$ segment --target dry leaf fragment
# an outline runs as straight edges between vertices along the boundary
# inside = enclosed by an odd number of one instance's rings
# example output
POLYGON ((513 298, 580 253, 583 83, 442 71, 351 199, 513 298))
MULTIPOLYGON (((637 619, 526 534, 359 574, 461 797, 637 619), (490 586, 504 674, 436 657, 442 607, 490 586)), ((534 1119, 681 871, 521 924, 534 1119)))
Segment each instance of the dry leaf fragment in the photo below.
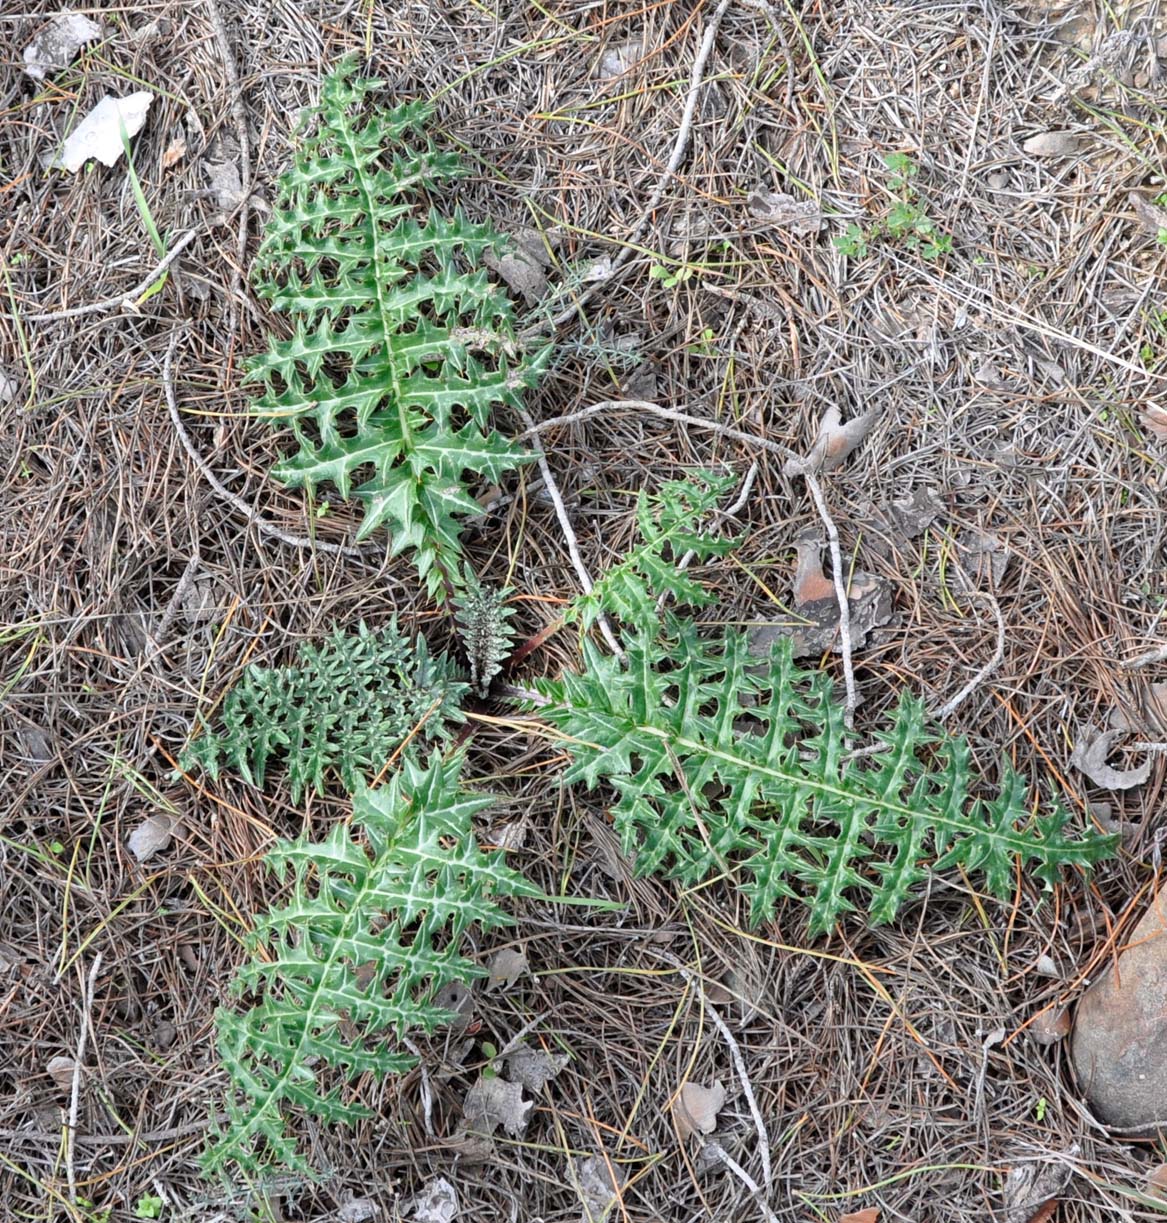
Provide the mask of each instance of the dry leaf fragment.
POLYGON ((1116 770, 1107 763, 1107 759, 1116 742, 1122 738, 1126 732, 1120 729, 1104 731, 1095 735, 1089 732, 1077 741, 1070 758, 1070 763, 1081 771, 1098 787, 1113 790, 1127 790, 1142 785, 1148 780, 1151 769, 1151 760, 1146 760, 1142 765, 1126 770, 1116 770))
POLYGON ((463 1029, 469 1024, 474 1005, 473 992, 460 981, 452 981, 438 989, 433 1001, 435 1006, 450 1013, 453 1017, 449 1025, 456 1030, 463 1029))
POLYGON ((230 213, 243 202, 242 183, 238 166, 230 156, 230 152, 222 143, 214 145, 204 165, 211 195, 220 210, 230 213))
MULTIPOLYGON (((1004 1200, 1003 1223, 1031 1223, 1062 1191, 1071 1178, 1072 1166, 1068 1159, 1051 1159, 1043 1163, 1034 1161, 1019 1164, 1011 1169, 1006 1178, 1003 1192, 1004 1200)), ((1078 1149, 1076 1143, 1064 1153, 1069 1157, 1077 1154, 1078 1149)))
POLYGON ((873 409, 846 422, 842 422, 840 410, 833 406, 826 410, 821 419, 816 439, 809 454, 804 458, 792 458, 784 465, 784 474, 790 478, 810 472, 829 471, 839 466, 865 438, 873 426, 878 416, 877 410, 873 409))
POLYGON ((1027 154, 1037 157, 1051 157, 1070 156, 1077 152, 1081 143, 1079 135, 1068 131, 1052 131, 1038 134, 1026 140, 1022 147, 1027 154))
POLYGON ((1050 1046, 1065 1038, 1071 1030, 1071 1024, 1068 1008, 1063 1006, 1039 1012, 1026 1030, 1033 1041, 1042 1046, 1050 1046))
MULTIPOLYGON (((839 606, 833 582, 824 575, 822 567, 822 540, 813 532, 804 532, 796 541, 798 556, 793 588, 796 619, 754 625, 748 632, 750 653, 767 656, 772 642, 782 636, 789 636, 793 643, 793 657, 800 658, 829 651, 840 652, 842 647, 839 626, 839 606)), ((857 569, 851 576, 849 603, 852 650, 863 649, 872 630, 887 623, 892 615, 890 588, 887 581, 857 569)))
POLYGON ((573 1165, 574 1180, 584 1209, 579 1223, 605 1223, 612 1208, 618 1200, 626 1179, 626 1174, 623 1169, 601 1156, 594 1155, 577 1162, 573 1165))
POLYGON ((488 268, 500 275, 512 291, 522 297, 528 306, 536 304, 545 293, 547 283, 546 270, 550 264, 543 237, 537 230, 523 229, 513 234, 513 240, 501 256, 489 251, 483 257, 488 268))
POLYGON ((880 1213, 879 1208, 873 1207, 841 1215, 837 1223, 877 1223, 880 1213))
POLYGON ((521 1084, 508 1082, 496 1077, 481 1079, 470 1088, 463 1106, 463 1114, 468 1129, 481 1136, 490 1137, 500 1124, 508 1135, 517 1137, 524 1133, 534 1101, 523 1101, 521 1084))
POLYGON ((1128 198, 1143 229, 1150 235, 1157 238, 1160 232, 1167 228, 1167 211, 1147 201, 1143 196, 1136 192, 1130 192, 1128 198))
POLYGON ((180 132, 171 141, 161 158, 161 168, 165 170, 170 168, 187 153, 187 143, 184 135, 180 132))
POLYGON ((613 78, 623 75, 640 62, 643 55, 643 45, 641 41, 635 40, 616 45, 606 50, 599 61, 597 76, 601 78, 613 78))
POLYGON ((1149 402, 1140 414, 1140 422, 1146 431, 1160 441, 1167 442, 1167 410, 1158 404, 1149 402))
POLYGON ((459 1207, 456 1189, 447 1179, 441 1176, 436 1176, 427 1182, 419 1193, 405 1204, 406 1217, 413 1223, 452 1223, 458 1217, 459 1207))
POLYGON ((502 948, 491 959, 488 970, 489 975, 486 988, 489 992, 512 988, 520 977, 528 971, 528 962, 525 952, 519 949, 502 948))
POLYGON ((48 73, 68 67, 82 46, 101 36, 101 28, 90 19, 80 14, 71 12, 61 12, 54 17, 23 51, 24 71, 35 80, 43 81, 48 73))
POLYGON ((1162 1199, 1167 1199, 1167 1163, 1160 1163, 1148 1171, 1146 1179, 1150 1196, 1162 1199))
POLYGON ((789 194, 755 190, 748 195, 746 203, 748 211, 754 219, 788 231, 797 236, 816 235, 822 227, 823 219, 820 207, 813 201, 800 200, 789 194))
POLYGON ((56 1056, 49 1060, 46 1066, 46 1071, 53 1080, 59 1090, 64 1093, 71 1093, 76 1066, 74 1058, 67 1056, 56 1056))
POLYGON ((127 847, 139 863, 145 862, 157 853, 168 848, 175 833, 181 831, 181 825, 177 816, 164 813, 148 817, 132 832, 127 840, 127 847))
POLYGON ((673 1112, 678 1131, 682 1139, 697 1133, 710 1134, 716 1129, 717 1115, 726 1100, 726 1090, 719 1080, 709 1088, 693 1082, 685 1082, 673 1104, 673 1112))
POLYGON ((123 128, 127 139, 135 135, 145 123, 148 111, 154 99, 154 94, 147 91, 139 91, 122 98, 105 95, 92 109, 67 138, 58 154, 48 160, 48 166, 75 173, 90 159, 95 158, 107 166, 113 166, 124 152, 122 133, 123 128))
POLYGON ((523 1042, 504 1057, 507 1077, 512 1082, 518 1083, 533 1095, 541 1094, 544 1086, 559 1075, 569 1061, 568 1054, 553 1054, 533 1049, 523 1042))

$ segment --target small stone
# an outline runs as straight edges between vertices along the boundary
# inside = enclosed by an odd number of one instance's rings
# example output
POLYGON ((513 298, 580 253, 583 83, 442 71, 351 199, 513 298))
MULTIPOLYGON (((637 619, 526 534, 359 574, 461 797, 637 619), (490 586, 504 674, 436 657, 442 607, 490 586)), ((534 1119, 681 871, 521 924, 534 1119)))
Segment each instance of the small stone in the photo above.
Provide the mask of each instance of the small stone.
POLYGON ((1167 1118, 1167 969, 1167 892, 1157 895, 1131 934, 1117 964, 1109 963, 1079 1002, 1072 1035, 1071 1056, 1078 1083, 1097 1116, 1106 1123, 1130 1132, 1153 1131, 1167 1118))

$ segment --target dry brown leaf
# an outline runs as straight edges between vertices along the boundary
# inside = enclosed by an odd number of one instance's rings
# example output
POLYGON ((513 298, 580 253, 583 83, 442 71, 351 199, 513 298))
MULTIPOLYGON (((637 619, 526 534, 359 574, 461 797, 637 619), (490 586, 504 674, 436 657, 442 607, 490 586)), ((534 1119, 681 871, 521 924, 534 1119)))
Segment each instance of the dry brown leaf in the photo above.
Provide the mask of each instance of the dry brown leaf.
POLYGON ((173 138, 161 157, 161 168, 165 171, 187 154, 187 143, 184 135, 180 133, 173 138))
POLYGON ((468 1128, 484 1136, 490 1136, 500 1124, 511 1137, 519 1137, 524 1131, 528 1121, 528 1114, 534 1105, 534 1101, 523 1101, 521 1084, 507 1082, 499 1078, 482 1078, 469 1089, 463 1107, 463 1114, 468 1128))
POLYGON ((1140 415, 1140 424, 1157 440, 1167 442, 1167 409, 1155 403, 1147 403, 1140 415))
POLYGON ((711 1134, 716 1127, 717 1115, 726 1100, 726 1090, 718 1080, 710 1088, 691 1082, 684 1083, 673 1104, 673 1111, 678 1131, 683 1140, 694 1133, 711 1134))
POLYGON ((1116 770, 1107 763, 1107 759, 1116 742, 1126 734, 1124 729, 1104 731, 1096 735, 1090 732, 1078 739, 1070 758, 1070 763, 1081 771, 1097 786, 1111 790, 1128 790, 1144 784, 1150 776, 1151 766, 1150 758, 1135 768, 1124 770, 1116 770))
POLYGON ((1063 1006, 1039 1012, 1026 1029, 1032 1041, 1044 1046, 1052 1045, 1065 1038, 1071 1030, 1071 1023, 1068 1009, 1063 1006))
POLYGON ((183 829, 177 816, 166 813, 148 817, 136 827, 127 840, 127 847, 139 863, 145 862, 157 853, 168 848, 174 835, 182 833, 183 829))
MULTIPOLYGON (((796 618, 755 625, 748 630, 749 652, 759 656, 768 656, 771 643, 779 637, 789 636, 793 644, 793 657, 800 658, 829 651, 840 652, 842 647, 839 629, 839 607, 833 581, 824 574, 822 566, 822 541, 811 531, 800 536, 796 542, 798 556, 793 586, 793 599, 796 618)), ((887 623, 893 612, 889 583, 860 569, 852 574, 848 594, 852 650, 864 648, 872 630, 887 623)))
MULTIPOLYGON (((1066 1160, 1051 1158, 1044 1162, 1030 1161, 1014 1166, 1007 1176, 1003 1190, 1004 1202, 1003 1223, 1032 1223, 1049 1218, 1049 1214, 1041 1214, 1053 1204, 1072 1176, 1072 1165, 1066 1160)), ((1076 1153, 1076 1147, 1071 1147, 1065 1154, 1070 1155, 1076 1153)))
POLYGON ((789 194, 755 190, 749 194, 746 201, 748 210, 754 219, 785 230, 795 235, 816 235, 821 228, 823 219, 820 207, 812 200, 800 200, 789 194))
POLYGON ((1153 237, 1158 237, 1159 232, 1167 227, 1167 212, 1151 203, 1141 195, 1135 192, 1130 192, 1128 198, 1144 231, 1153 237))
POLYGON ((570 1060, 566 1053, 554 1054, 534 1049, 523 1043, 505 1055, 504 1060, 508 1079, 523 1086, 532 1094, 540 1094, 547 1083, 558 1076, 570 1060))
POLYGON ((867 436, 879 415, 876 408, 843 423, 838 408, 831 406, 822 416, 815 441, 809 454, 804 458, 789 459, 784 467, 784 474, 790 478, 810 472, 829 471, 839 466, 867 436))
POLYGON ((1148 1171, 1146 1178, 1149 1194, 1154 1197, 1167 1199, 1167 1163, 1160 1163, 1148 1171))
POLYGON ((513 948, 502 948, 492 956, 488 970, 487 990, 493 992, 512 988, 521 976, 528 971, 528 963, 526 955, 522 950, 513 948))
POLYGON ((46 1066, 46 1071, 53 1080, 59 1090, 64 1093, 71 1093, 76 1065, 74 1058, 67 1056, 56 1056, 49 1060, 46 1066))
POLYGON ((598 1155, 593 1155, 575 1163, 573 1170, 577 1191, 580 1196, 583 1209, 580 1223, 605 1223, 612 1208, 618 1200, 627 1177, 623 1168, 598 1155))
POLYGON ((837 1223, 877 1223, 880 1213, 879 1208, 873 1207, 841 1215, 837 1223))
POLYGON ((1037 157, 1051 157, 1070 156, 1077 152, 1082 142, 1078 134, 1066 131, 1053 131, 1036 135, 1026 140, 1022 147, 1027 154, 1037 157))

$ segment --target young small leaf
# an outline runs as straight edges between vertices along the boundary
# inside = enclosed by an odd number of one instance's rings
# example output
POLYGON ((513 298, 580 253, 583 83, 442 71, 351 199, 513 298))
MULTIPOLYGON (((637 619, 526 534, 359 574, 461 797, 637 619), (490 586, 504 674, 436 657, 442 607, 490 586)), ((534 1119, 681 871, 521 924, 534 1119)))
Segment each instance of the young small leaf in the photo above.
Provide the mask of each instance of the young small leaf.
POLYGON ((302 646, 292 666, 276 668, 250 667, 224 700, 221 730, 209 730, 189 745, 179 760, 183 770, 198 766, 217 779, 222 762, 232 766, 250 783, 262 787, 270 763, 286 759, 292 801, 298 803, 306 790, 323 791, 328 770, 335 770, 350 794, 382 768, 397 746, 418 726, 421 741, 448 739, 450 725, 464 720, 459 707, 467 686, 454 678, 453 665, 443 656, 432 659, 421 636, 413 643, 392 624, 374 632, 361 623, 355 635, 336 628, 322 644, 302 646))

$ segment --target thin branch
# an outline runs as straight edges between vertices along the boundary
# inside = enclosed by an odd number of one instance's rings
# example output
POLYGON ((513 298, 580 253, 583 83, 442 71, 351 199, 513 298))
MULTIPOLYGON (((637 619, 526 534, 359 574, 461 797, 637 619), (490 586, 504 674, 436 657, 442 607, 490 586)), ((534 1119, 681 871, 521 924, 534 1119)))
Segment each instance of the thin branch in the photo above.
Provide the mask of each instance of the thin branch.
POLYGON ((177 341, 177 328, 169 343, 163 365, 163 387, 170 416, 181 444, 192 462, 219 496, 244 516, 261 532, 289 546, 365 559, 367 554, 358 548, 290 535, 276 527, 258 514, 255 509, 222 485, 195 446, 185 428, 178 411, 171 374, 173 356, 177 341))
POLYGON ((999 667, 1004 658, 1005 646, 1005 625, 998 601, 992 594, 987 592, 969 592, 972 596, 983 598, 989 602, 995 618, 997 627, 997 641, 993 656, 954 696, 932 715, 937 721, 942 721, 949 717, 969 695, 999 667))
POLYGON ((232 281, 229 311, 229 330, 233 337, 237 327, 237 302, 243 299, 243 269, 246 253, 251 187, 251 164, 250 145, 240 79, 223 17, 217 0, 205 0, 229 87, 229 102, 240 152, 240 201, 237 234, 236 263, 232 270, 232 281))
POLYGON ((103 962, 103 953, 99 951, 96 955, 87 978, 83 1004, 82 1022, 74 1065, 66 1140, 66 1163, 71 1202, 77 1204, 77 1188, 74 1163, 75 1136, 78 1124, 80 1103, 80 1089, 84 1061, 92 1019, 92 1011, 96 980, 103 962))
MULTIPOLYGON (((536 435, 540 430, 525 409, 519 407, 515 409, 525 427, 525 431, 520 437, 531 437, 533 450, 548 494, 551 498, 559 524, 569 551, 569 555, 585 594, 590 594, 595 585, 581 557, 576 537, 555 479, 549 465, 542 445, 536 435)), ((602 635, 615 656, 623 661, 626 657, 617 640, 605 615, 601 614, 599 622, 602 635)))
POLYGON ((572 423, 609 411, 638 411, 692 427, 704 429, 762 449, 798 464, 798 473, 805 481, 827 534, 834 573, 834 585, 838 606, 845 688, 845 723, 850 730, 858 703, 853 663, 849 598, 844 584, 841 550, 837 528, 827 508, 821 485, 816 474, 807 468, 801 457, 788 447, 721 423, 662 407, 650 401, 629 399, 604 401, 568 415, 552 418, 534 426, 524 413, 525 432, 516 440, 526 439, 550 428, 572 423))
POLYGON ((645 400, 626 399, 603 401, 570 414, 551 418, 536 425, 530 424, 527 429, 517 440, 557 427, 578 422, 599 414, 617 411, 640 412, 692 427, 708 430, 747 444, 757 446, 786 460, 797 459, 798 455, 788 447, 751 433, 708 419, 676 411, 645 400))
POLYGON ((1167 660, 1167 645, 1163 645, 1139 655, 1132 659, 1118 662, 1119 667, 1123 669, 1134 669, 1155 664, 1167 660))
POLYGON ((707 996, 702 979, 689 969, 681 966, 680 971, 685 980, 700 993, 705 1011, 710 1017, 729 1047, 734 1067, 744 1094, 758 1135, 764 1182, 768 1196, 773 1192, 773 1177, 768 1135, 762 1115, 749 1080, 739 1045, 729 1028, 707 996))
POLYGON ((165 272, 202 231, 201 226, 190 230, 179 238, 163 258, 157 263, 149 274, 132 289, 126 293, 82 306, 74 307, 55 312, 17 315, 6 313, 0 316, 8 321, 18 318, 25 323, 39 323, 60 321, 118 309, 135 315, 140 311, 136 300, 157 282, 160 275, 165 272))
POLYGON ((707 63, 722 20, 731 0, 721 0, 704 29, 701 43, 694 61, 685 105, 680 124, 665 171, 623 245, 611 262, 609 274, 602 280, 595 281, 573 300, 572 304, 553 319, 551 325, 555 330, 564 325, 585 305, 631 256, 637 243, 663 199, 669 183, 679 167, 687 149, 694 117, 707 63))
POLYGON ((804 469, 801 473, 810 491, 820 518, 827 532, 833 571, 833 580, 840 617, 839 622, 846 696, 844 718, 846 728, 852 729, 858 700, 853 668, 851 626, 849 598, 844 582, 841 550, 837 528, 828 510, 818 477, 812 471, 804 469))

